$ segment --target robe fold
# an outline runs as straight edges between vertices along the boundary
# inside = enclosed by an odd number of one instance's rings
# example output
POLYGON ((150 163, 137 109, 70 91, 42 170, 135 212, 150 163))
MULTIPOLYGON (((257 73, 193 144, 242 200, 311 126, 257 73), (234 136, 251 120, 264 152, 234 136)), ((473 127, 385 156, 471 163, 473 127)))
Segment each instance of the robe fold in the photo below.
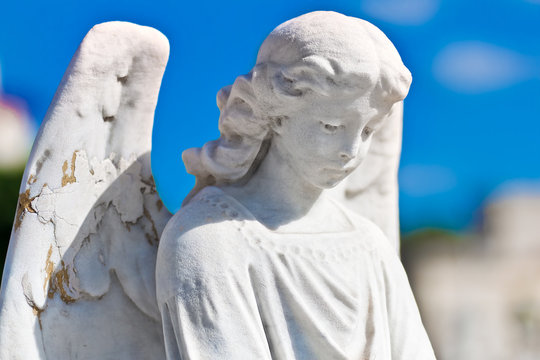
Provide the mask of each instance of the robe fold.
POLYGON ((163 234, 158 254, 157 275, 157 294, 163 325, 168 360, 223 359, 387 360, 434 360, 435 356, 425 331, 405 272, 394 250, 379 229, 368 220, 348 212, 354 230, 343 232, 319 233, 284 233, 266 228, 240 203, 216 187, 206 187, 170 221, 163 234))

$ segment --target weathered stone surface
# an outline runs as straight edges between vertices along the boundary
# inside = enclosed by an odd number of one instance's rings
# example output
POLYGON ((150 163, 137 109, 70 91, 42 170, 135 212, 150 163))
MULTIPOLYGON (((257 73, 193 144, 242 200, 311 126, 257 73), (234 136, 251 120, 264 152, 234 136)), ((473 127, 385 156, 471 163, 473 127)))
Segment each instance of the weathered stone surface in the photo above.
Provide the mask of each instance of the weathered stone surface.
POLYGON ((3 277, 0 301, 0 358, 5 359, 143 359, 164 357, 161 329, 155 295, 154 267, 159 236, 170 215, 162 206, 152 179, 149 154, 154 110, 161 80, 168 56, 168 41, 156 30, 127 23, 114 22, 97 25, 86 36, 70 64, 40 130, 27 166, 20 192, 19 203, 3 277))
POLYGON ((331 12, 314 12, 293 19, 277 27, 262 44, 254 69, 218 93, 220 138, 183 153, 186 169, 197 177, 196 186, 164 230, 159 249, 156 270, 158 304, 162 315, 167 358, 242 359, 434 359, 433 351, 424 329, 406 276, 396 252, 378 226, 365 218, 370 217, 392 237, 392 244, 397 244, 397 168, 401 135, 402 100, 407 94, 411 78, 394 47, 381 31, 365 21, 331 12), (358 167, 357 172, 340 197, 353 197, 359 216, 327 195, 327 191, 340 183, 358 167))
POLYGON ((434 359, 405 274, 392 243, 397 246, 397 192, 396 175, 401 135, 402 103, 412 79, 392 44, 380 30, 365 21, 331 12, 313 12, 289 21, 276 28, 262 44, 254 69, 218 93, 220 139, 183 153, 187 171, 198 178, 182 209, 172 219, 157 195, 150 168, 151 130, 159 87, 168 56, 168 42, 157 30, 119 22, 97 25, 85 38, 70 64, 41 128, 25 172, 0 297, 0 359, 146 359, 150 358, 259 359, 434 359), (329 196, 329 191, 354 172, 347 185, 329 196), (360 215, 341 205, 347 201, 360 215))

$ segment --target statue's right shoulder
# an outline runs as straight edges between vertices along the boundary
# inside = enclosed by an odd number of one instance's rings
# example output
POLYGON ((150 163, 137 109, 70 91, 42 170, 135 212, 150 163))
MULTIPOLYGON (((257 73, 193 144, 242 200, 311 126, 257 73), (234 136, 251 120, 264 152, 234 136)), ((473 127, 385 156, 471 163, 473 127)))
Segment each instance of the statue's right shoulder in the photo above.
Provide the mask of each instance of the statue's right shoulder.
POLYGON ((214 276, 211 274, 218 274, 231 267, 240 266, 243 261, 250 257, 251 249, 241 229, 244 223, 241 211, 229 197, 219 190, 205 188, 170 219, 161 237, 158 252, 156 273, 158 285, 158 289, 172 289, 176 287, 175 283, 197 276, 214 276))
POLYGON ((217 188, 213 187, 206 187, 199 192, 189 203, 181 208, 169 221, 162 235, 162 240, 167 240, 164 238, 180 238, 187 239, 195 236, 200 237, 211 238, 215 235, 237 233, 241 222, 246 218, 244 209, 240 208, 238 203, 233 199, 217 188))

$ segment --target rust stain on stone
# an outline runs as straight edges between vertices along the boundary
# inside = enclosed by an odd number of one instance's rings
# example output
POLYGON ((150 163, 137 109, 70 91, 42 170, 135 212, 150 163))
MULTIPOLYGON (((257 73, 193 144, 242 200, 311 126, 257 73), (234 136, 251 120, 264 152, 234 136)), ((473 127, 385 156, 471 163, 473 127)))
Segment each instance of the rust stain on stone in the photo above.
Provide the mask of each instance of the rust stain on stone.
POLYGON ((31 174, 28 179, 27 184, 32 185, 30 184, 34 184, 37 180, 37 178, 32 174, 31 174))
POLYGON ((18 204, 14 228, 17 230, 21 225, 26 212, 37 213, 32 207, 31 203, 36 197, 30 197, 30 189, 28 189, 24 193, 19 194, 18 204))
POLYGON ((76 182, 76 178, 74 174, 75 170, 76 152, 77 151, 74 151, 72 156, 70 169, 71 173, 72 174, 67 175, 68 165, 68 160, 64 161, 62 168, 63 175, 62 178, 62 187, 66 186, 68 184, 76 182))
POLYGON ((45 263, 45 267, 44 269, 46 274, 45 279, 43 286, 44 293, 46 291, 47 285, 50 281, 54 270, 54 264, 51 260, 51 257, 53 249, 52 245, 51 244, 47 254, 47 258, 45 263))
POLYGON ((43 311, 43 309, 40 309, 36 306, 32 306, 32 310, 33 314, 39 318, 41 314, 43 311))
POLYGON ((35 305, 33 302, 31 305, 33 314, 37 317, 40 330, 43 330, 42 324, 41 315, 45 309, 41 309, 35 305))
POLYGON ((156 205, 158 209, 158 211, 162 211, 161 210, 163 207, 163 203, 159 198, 156 203, 156 205))
POLYGON ((68 291, 70 285, 70 281, 69 277, 68 270, 63 260, 61 262, 61 269, 59 270, 50 278, 49 283, 48 297, 52 299, 57 292, 64 303, 69 304, 75 302, 77 299, 71 296, 68 291))

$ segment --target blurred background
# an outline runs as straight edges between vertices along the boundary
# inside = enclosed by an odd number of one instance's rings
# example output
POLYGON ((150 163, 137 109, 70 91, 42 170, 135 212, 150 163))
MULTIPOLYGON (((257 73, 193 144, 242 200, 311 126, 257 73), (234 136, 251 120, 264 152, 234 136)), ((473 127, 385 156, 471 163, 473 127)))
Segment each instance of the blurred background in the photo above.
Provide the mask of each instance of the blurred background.
POLYGON ((439 360, 540 359, 540 0, 306 0, 261 2, 251 1, 206 1, 189 3, 177 1, 47 1, 28 0, 23 2, 5 1, 0 6, 0 255, 7 250, 22 173, 31 143, 73 53, 88 30, 96 23, 118 19, 156 27, 170 39, 171 53, 161 92, 154 125, 152 164, 158 188, 168 209, 175 212, 194 182, 185 172, 180 157, 182 150, 218 137, 215 97, 218 90, 252 68, 260 42, 279 23, 306 12, 316 10, 333 10, 368 20, 383 30, 396 46, 415 79, 405 105, 403 151, 400 170, 400 208, 403 258, 427 328, 439 360))

